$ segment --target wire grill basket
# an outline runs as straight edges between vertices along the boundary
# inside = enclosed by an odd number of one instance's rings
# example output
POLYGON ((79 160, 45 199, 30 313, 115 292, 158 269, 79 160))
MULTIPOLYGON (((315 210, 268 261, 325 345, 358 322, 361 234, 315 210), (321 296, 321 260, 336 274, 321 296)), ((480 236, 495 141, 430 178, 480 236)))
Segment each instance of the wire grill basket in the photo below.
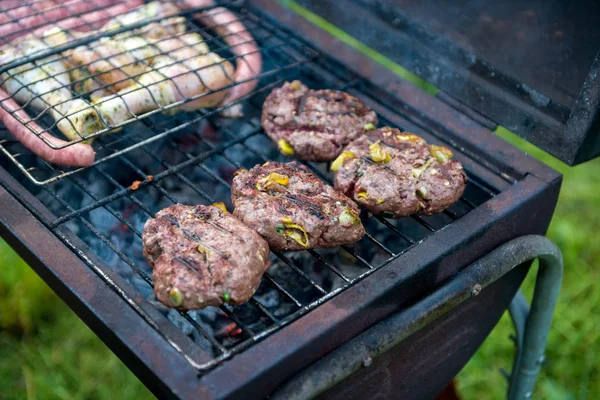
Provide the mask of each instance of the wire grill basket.
MULTIPOLYGON (((218 16, 221 8, 210 7, 180 10, 165 19, 161 17, 145 17, 134 23, 118 23, 115 28, 61 37, 62 43, 52 37, 62 35, 65 31, 49 31, 50 27, 22 29, 24 35, 4 45, 5 53, 20 51, 28 56, 11 59, 6 53, 0 66, 0 87, 13 87, 12 94, 0 102, 0 106, 52 149, 62 149, 78 143, 94 141, 94 166, 139 147, 164 139, 211 115, 218 113, 255 94, 272 89, 274 85, 266 83, 268 79, 316 58, 319 54, 291 36, 259 19, 245 9, 226 2, 219 2, 235 11, 238 19, 225 25, 241 22, 247 31, 257 43, 256 49, 265 61, 262 70, 253 79, 260 81, 256 90, 235 102, 222 106, 194 110, 188 104, 196 102, 210 103, 211 97, 220 96, 237 84, 243 84, 251 79, 236 80, 229 65, 244 63, 252 54, 249 50, 241 56, 234 47, 247 45, 251 40, 238 40, 233 47, 227 44, 229 35, 240 35, 240 31, 218 36, 215 31, 226 27, 201 25, 194 17, 200 12, 212 12, 218 16), (160 86, 174 81, 175 99, 165 100, 156 95, 160 86), (183 92, 187 80, 197 82, 202 89, 193 95, 183 92), (86 117, 94 117, 93 132, 81 131, 90 126, 80 122, 86 117), (49 135, 64 138, 62 131, 68 131, 71 139, 57 144, 49 135), (172 124, 181 108, 186 108, 184 122, 172 124), (199 42, 198 50, 192 52, 187 44, 191 38, 199 42), (158 23, 161 29, 151 41, 145 39, 148 31, 154 34, 158 23), (24 98, 19 108, 10 107, 7 102, 24 98), (41 50, 23 50, 28 44, 39 45, 41 50), (218 75, 219 85, 205 78, 218 75), (91 53, 90 58, 85 58, 80 53, 91 53), (140 37, 144 38, 143 45, 138 44, 140 37), (108 120, 118 113, 116 121, 108 120), (107 46, 112 51, 105 56, 107 46), (132 52, 127 46, 136 46, 132 52), (123 90, 115 89, 128 84, 123 90)), ((0 142, 0 149, 36 184, 45 184, 78 171, 83 168, 63 168, 35 157, 14 140, 7 138, 0 142)), ((110 27, 114 20, 96 10, 98 20, 110 27)), ((86 21, 82 16, 66 11, 64 17, 86 21)), ((10 16, 10 8, 3 13, 10 16)), ((80 23, 76 28, 90 24, 80 23)))

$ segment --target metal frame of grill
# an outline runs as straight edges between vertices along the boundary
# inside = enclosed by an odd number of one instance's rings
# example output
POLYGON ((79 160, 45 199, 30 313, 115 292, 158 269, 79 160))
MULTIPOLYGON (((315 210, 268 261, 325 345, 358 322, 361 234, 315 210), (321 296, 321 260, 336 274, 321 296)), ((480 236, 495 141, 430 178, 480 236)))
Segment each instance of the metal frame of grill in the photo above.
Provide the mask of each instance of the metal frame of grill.
MULTIPOLYGON (((234 127, 215 117, 217 109, 167 117, 157 126, 150 115, 133 122, 155 135, 145 139, 132 130, 113 140, 104 134, 100 140, 109 153, 88 169, 60 170, 27 155, 17 144, 5 141, 0 145, 10 161, 0 172, 0 197, 6 206, 0 211, 2 235, 132 369, 155 393, 178 397, 205 396, 219 398, 235 396, 250 388, 266 396, 277 384, 378 321, 411 302, 503 242, 525 233, 544 233, 557 198, 560 176, 499 140, 484 127, 438 99, 429 97, 348 47, 319 32, 300 19, 283 12, 280 6, 266 0, 259 0, 245 8, 234 8, 245 22, 254 21, 250 29, 264 52, 271 52, 268 63, 283 59, 294 60, 271 67, 262 75, 260 88, 246 102, 248 118, 234 127), (274 253, 274 257, 318 294, 308 303, 294 296, 278 278, 266 274, 261 285, 271 285, 296 309, 281 319, 255 298, 248 305, 270 322, 265 328, 254 332, 233 307, 222 306, 220 311, 241 329, 243 339, 225 345, 184 313, 183 317, 216 349, 216 356, 210 356, 143 297, 67 226, 70 221, 78 220, 149 285, 152 279, 88 219, 96 209, 104 209, 139 239, 140 231, 114 204, 124 199, 151 217, 156 210, 137 195, 152 190, 174 203, 178 197, 162 185, 172 179, 191 189, 204 204, 226 199, 216 198, 186 176, 188 170, 198 168, 217 185, 227 188, 229 182, 206 165, 215 156, 237 168, 246 166, 228 153, 237 145, 261 163, 269 157, 250 143, 253 138, 263 136, 257 117, 265 94, 286 79, 300 78, 310 84, 345 90, 360 97, 379 114, 383 123, 413 131, 433 143, 442 142, 454 147, 470 178, 468 189, 460 204, 438 217, 414 217, 398 222, 376 217, 368 222, 384 228, 396 238, 393 249, 369 232, 364 240, 386 256, 374 265, 353 246, 343 248, 362 268, 362 272, 349 277, 323 253, 311 251, 315 264, 332 271, 344 283, 329 290, 320 287, 288 254, 274 253), (201 146, 189 153, 174 140, 195 123, 207 121, 224 135, 220 144, 212 143, 196 131, 191 134, 201 146), (92 202, 76 210, 52 188, 66 182, 92 202), (92 171, 116 189, 106 196, 95 192, 83 178, 92 171), (153 153, 152 142, 163 138, 179 159, 174 164, 153 153), (139 185, 132 187, 113 177, 107 167, 113 163, 128 169, 139 185), (43 192, 59 204, 63 214, 57 216, 31 194, 43 192), (138 154, 151 158, 159 169, 155 172, 141 169, 132 156, 138 154), (415 238, 407 234, 406 224, 420 227, 422 234, 415 238), (276 49, 262 45, 272 37, 285 42, 276 49), (307 43, 311 42, 324 54, 335 54, 335 59, 322 56, 307 43), (282 23, 296 27, 295 35, 282 27, 282 23), (255 34, 262 29, 272 33, 269 38, 255 34), (14 179, 22 171, 30 181, 14 179), (115 142, 123 146, 118 151, 110 148, 115 142), (49 174, 42 178, 34 178, 33 173, 49 174), (257 367, 249 370, 243 366, 249 363, 257 367), (317 345, 320 351, 305 351, 317 345)), ((307 164, 322 180, 331 181, 327 171, 315 164, 307 164)))
MULTIPOLYGON (((45 61, 46 58, 83 45, 90 45, 99 46, 98 40, 104 38, 110 38, 123 33, 130 33, 136 29, 141 28, 155 22, 160 22, 163 17, 155 17, 146 19, 132 24, 124 25, 118 29, 91 34, 79 39, 75 39, 59 46, 52 46, 47 49, 4 65, 0 68, 0 72, 9 75, 0 84, 10 79, 19 80, 10 70, 32 63, 31 67, 19 73, 41 68, 55 60, 45 61)), ((210 89, 207 93, 189 98, 166 106, 161 105, 154 99, 156 110, 140 115, 136 115, 130 111, 131 119, 123 123, 113 126, 108 122, 103 120, 104 128, 94 134, 84 137, 79 131, 74 132, 80 137, 78 139, 70 140, 66 145, 56 146, 40 134, 54 131, 59 121, 64 120, 75 113, 63 115, 62 118, 45 126, 41 132, 36 131, 30 124, 38 120, 43 121, 46 114, 50 109, 54 109, 61 104, 51 104, 40 97, 46 93, 35 95, 34 99, 42 99, 48 107, 37 116, 28 120, 24 120, 17 115, 16 111, 27 110, 26 106, 16 110, 5 109, 10 113, 49 146, 55 149, 64 148, 91 138, 95 138, 155 113, 164 112, 170 109, 223 89, 231 88, 231 84, 217 90, 210 89)), ((114 89, 99 80, 98 76, 111 71, 118 70, 124 74, 128 75, 122 68, 131 65, 127 64, 118 66, 111 62, 113 70, 94 74, 71 83, 73 84, 80 83, 89 78, 99 85, 97 89, 106 89, 114 95, 121 97, 114 89)), ((210 49, 217 52, 227 47, 217 41, 216 37, 210 37, 208 30, 216 26, 202 27, 192 22, 192 29, 188 31, 202 34, 206 38, 208 43, 214 45, 218 42, 218 48, 210 49)), ((171 17, 188 16, 197 12, 208 11, 217 7, 214 6, 181 11, 171 17)), ((31 29, 26 33, 42 41, 47 42, 45 38, 31 29)), ((163 56, 168 55, 157 47, 154 42, 149 46, 155 48, 158 52, 156 56, 163 56)), ((76 67, 67 68, 67 73, 79 67, 88 67, 94 62, 89 62, 76 67)), ((175 38, 183 34, 179 34, 160 39, 158 42, 175 38)), ((91 93, 80 94, 73 92, 74 97, 85 97, 91 93)), ((223 1, 218 5, 231 6, 228 1, 223 1)), ((225 59, 227 61, 234 61, 238 57, 233 56, 225 59)), ((179 64, 189 59, 173 61, 173 64, 179 64)), ((61 54, 57 59, 63 60, 69 57, 61 54)), ((137 74, 129 77, 133 79, 138 78, 143 74, 137 74)), ((141 85, 140 90, 148 90, 147 86, 141 85)), ((166 76, 163 80, 155 83, 167 81, 166 76)), ((114 57, 124 54, 116 53, 114 57)), ((26 88, 32 84, 22 85, 26 88)), ((61 88, 69 88, 62 84, 61 88)), ((204 87, 208 87, 202 80, 204 87)), ((69 15, 70 18, 78 15, 69 15)), ((56 75, 49 77, 55 79, 56 75)), ((151 71, 157 71, 151 67, 151 71)), ((144 58, 143 62, 148 60, 144 58)), ((268 71, 264 74, 268 75, 268 71)), ((92 108, 91 104, 88 108, 92 108)))

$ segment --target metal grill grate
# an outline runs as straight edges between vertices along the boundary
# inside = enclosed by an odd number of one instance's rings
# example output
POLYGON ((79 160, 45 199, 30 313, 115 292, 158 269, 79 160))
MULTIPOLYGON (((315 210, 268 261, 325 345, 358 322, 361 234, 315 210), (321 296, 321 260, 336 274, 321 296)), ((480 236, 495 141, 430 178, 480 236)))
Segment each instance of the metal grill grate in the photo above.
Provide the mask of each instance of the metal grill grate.
MULTIPOLYGON (((88 169, 62 170, 41 161, 7 139, 2 142, 6 167, 15 175, 21 170, 39 186, 25 179, 20 181, 56 216, 50 219, 42 217, 43 223, 55 232, 75 251, 99 257, 103 262, 95 263, 92 256, 83 258, 95 270, 113 269, 135 289, 136 297, 121 287, 114 287, 132 306, 148 302, 188 336, 206 357, 186 352, 187 347, 169 339, 197 369, 204 371, 248 347, 301 316, 388 263, 433 233, 453 222, 495 195, 494 191, 467 169, 468 187, 460 201, 443 213, 432 216, 415 216, 398 220, 362 215, 367 233, 359 243, 339 248, 286 253, 274 252, 271 256, 272 266, 267 272, 258 290, 249 303, 235 307, 227 306, 183 313, 165 308, 155 299, 152 288, 151 270, 142 257, 141 235, 145 221, 161 209, 173 203, 204 204, 223 201, 231 210, 230 183, 237 168, 248 168, 268 160, 285 160, 260 128, 261 104, 271 88, 281 85, 285 80, 300 79, 312 88, 333 88, 345 90, 369 102, 390 110, 399 109, 375 96, 370 85, 328 58, 321 56, 284 30, 268 23, 266 17, 253 9, 238 9, 240 14, 263 50, 266 72, 261 77, 261 84, 245 104, 245 117, 236 121, 219 117, 215 110, 203 110, 171 116, 153 115, 135 121, 123 134, 102 137, 98 141, 106 155, 88 169), (77 247, 63 235, 66 229, 86 243, 87 248, 77 247)), ((332 183, 332 176, 325 164, 307 163, 308 167, 325 182, 332 183)), ((139 307, 138 312, 160 332, 159 325, 139 307)), ((394 125, 381 117, 381 125, 394 125)))

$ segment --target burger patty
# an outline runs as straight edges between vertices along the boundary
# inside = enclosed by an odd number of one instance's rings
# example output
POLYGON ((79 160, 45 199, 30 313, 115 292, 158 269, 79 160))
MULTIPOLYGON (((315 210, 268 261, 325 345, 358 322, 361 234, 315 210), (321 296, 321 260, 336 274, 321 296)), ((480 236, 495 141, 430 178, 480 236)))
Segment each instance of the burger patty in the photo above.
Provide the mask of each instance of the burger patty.
POLYGON ((393 128, 385 127, 367 133, 349 144, 331 166, 335 173, 335 187, 373 213, 395 218, 402 217, 417 213, 429 215, 440 212, 459 200, 466 187, 466 176, 460 162, 449 159, 454 155, 447 147, 429 145, 421 137, 393 128))
POLYGON ((263 238, 230 214, 215 206, 188 206, 180 204, 174 204, 160 211, 145 223, 142 239, 144 256, 153 269, 154 290, 158 299, 167 306, 183 310, 200 309, 209 306, 218 306, 224 303, 235 305, 241 304, 249 300, 256 290, 263 274, 269 266, 269 247, 263 238))
POLYGON ((346 93, 333 90, 311 90, 299 81, 287 82, 280 88, 274 89, 269 95, 264 103, 261 123, 267 135, 276 142, 281 152, 302 160, 315 161, 329 161, 335 159, 340 153, 344 146, 361 135, 367 129, 373 129, 377 124, 377 115, 358 99, 346 93))
POLYGON ((353 243, 361 239, 365 232, 359 217, 359 210, 356 204, 342 193, 325 184, 312 174, 306 167, 295 162, 287 163, 268 162, 263 165, 258 165, 249 170, 241 170, 237 172, 232 184, 232 200, 235 206, 234 215, 262 235, 274 250, 296 250, 329 247, 353 243))

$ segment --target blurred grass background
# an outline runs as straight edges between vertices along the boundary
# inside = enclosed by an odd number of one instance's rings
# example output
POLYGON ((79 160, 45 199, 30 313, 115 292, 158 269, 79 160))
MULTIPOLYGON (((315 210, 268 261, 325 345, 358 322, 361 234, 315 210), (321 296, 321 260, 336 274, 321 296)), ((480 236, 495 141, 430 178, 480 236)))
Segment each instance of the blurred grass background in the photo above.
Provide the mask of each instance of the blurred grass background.
MULTIPOLYGON (((83 323, 7 245, 0 240, 0 399, 148 399, 153 397, 137 379, 83 323)), ((587 399, 600 399, 600 372, 597 364, 600 360, 600 330, 596 329, 600 306, 599 268, 600 260, 600 242, 596 236, 600 231, 600 159, 572 168, 567 167, 504 129, 498 129, 499 135, 564 174, 564 181, 558 205, 547 236, 557 243, 564 253, 565 274, 547 349, 547 361, 538 380, 534 398, 554 400, 587 399)), ((508 337, 512 330, 508 316, 504 315, 496 328, 458 377, 458 388, 464 400, 505 399, 507 383, 498 371, 502 367, 510 370, 514 348, 508 337)), ((431 94, 435 94, 436 89, 404 69, 313 14, 307 13, 294 2, 283 0, 289 7, 431 94)), ((531 296, 535 275, 530 273, 524 286, 525 295, 531 296)))
POLYGON ((5 242, 0 242, 0 399, 16 399, 39 400, 52 399, 75 400, 100 399, 151 399, 152 395, 125 366, 31 269, 12 250, 5 242))

